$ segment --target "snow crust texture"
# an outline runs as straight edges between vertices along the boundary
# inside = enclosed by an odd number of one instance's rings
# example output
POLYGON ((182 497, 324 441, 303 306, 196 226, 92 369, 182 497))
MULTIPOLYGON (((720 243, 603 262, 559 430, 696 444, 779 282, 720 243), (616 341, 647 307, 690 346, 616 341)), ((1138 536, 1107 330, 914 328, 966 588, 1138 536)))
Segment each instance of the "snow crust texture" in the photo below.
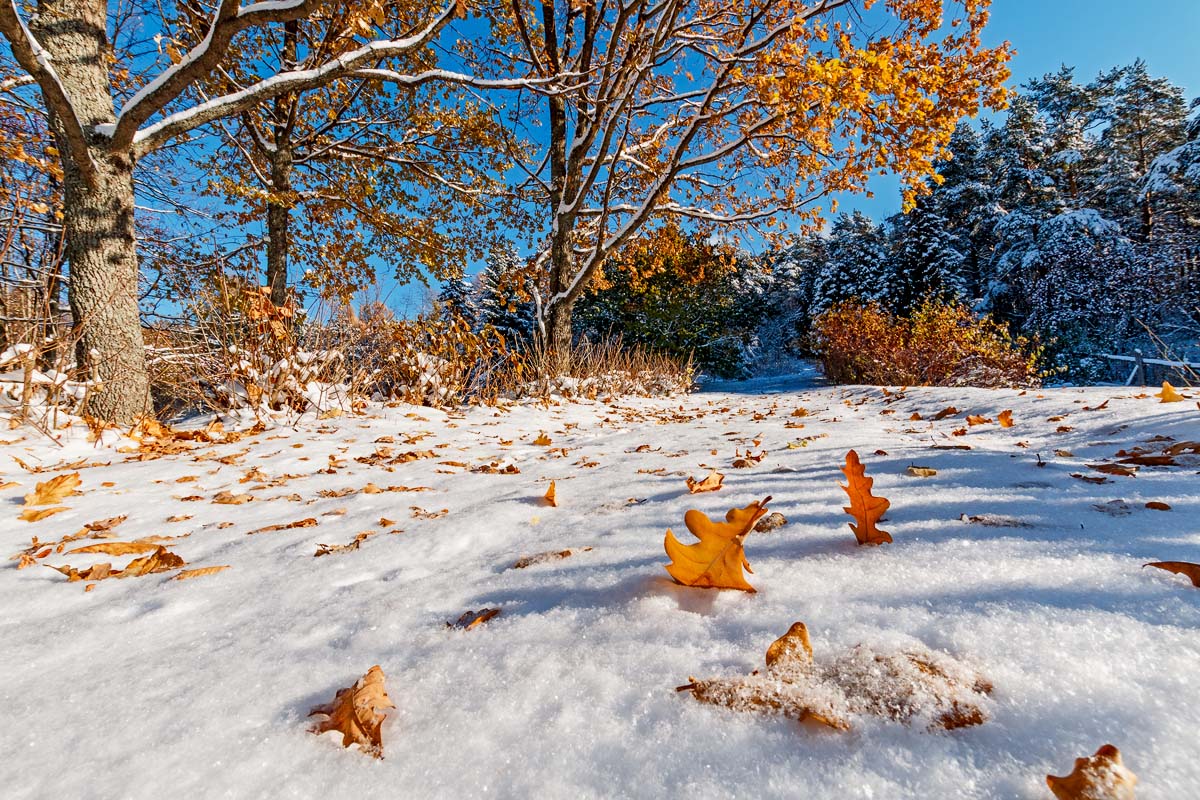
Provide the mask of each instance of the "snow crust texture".
POLYGON ((1108 741, 1119 747, 1144 799, 1196 797, 1200 776, 1195 737, 1200 715, 1200 593, 1184 577, 1141 567, 1154 560, 1200 561, 1200 455, 1095 484, 1071 477, 1125 449, 1200 438, 1200 414, 1192 402, 1166 404, 1121 388, 1013 391, 910 389, 790 387, 778 380, 746 388, 731 383, 687 397, 442 412, 406 406, 271 429, 252 437, 146 461, 71 429, 60 444, 19 429, 0 436, 0 493, 0 543, 6 556, 105 518, 127 514, 116 539, 191 534, 168 543, 191 567, 230 565, 220 573, 174 582, 167 573, 97 583, 91 591, 40 564, 86 566, 122 557, 56 553, 23 570, 0 565, 0 794, 7 798, 79 797, 516 798, 1048 798, 1045 780, 1108 741), (818 661, 844 653, 931 649, 969 664, 992 683, 986 724, 946 733, 861 714, 844 733, 707 705, 674 690, 690 678, 741 677, 762 666, 764 648, 799 619, 807 623, 818 661), (715 517, 768 495, 788 524, 745 540, 756 593, 682 588, 664 573, 663 533, 693 507, 715 517), (384 724, 381 762, 307 731, 306 713, 380 664, 396 707, 384 724), (859 549, 846 523, 840 469, 850 448, 860 453, 879 495, 889 498, 892 545, 859 549), (35 523, 18 522, 22 498, 39 480, 77 468, 84 482, 66 511, 35 523), (722 491, 689 496, 684 476, 702 477, 712 466, 727 474, 722 491), (500 608, 501 615, 468 630, 447 628, 468 609, 500 608), (969 413, 994 417, 1012 408, 1015 426, 977 425, 954 437, 969 413), (730 468, 736 449, 768 452, 748 469, 730 468), (570 549, 571 555, 512 570, 521 557, 570 549), (318 544, 347 544, 368 530, 358 547, 314 559, 318 544), (30 465, 96 464, 30 475, 13 458, 30 465), (220 492, 251 493, 250 503, 213 504, 220 492), (318 524, 246 535, 253 530, 309 518, 318 524), (435 456, 387 464, 402 452, 432 450, 435 456), (430 490, 363 493, 366 484, 430 490), (910 464, 937 470, 933 478, 908 475, 910 464), (540 499, 554 479, 558 508, 540 499), (952 403, 962 413, 930 421, 952 403))

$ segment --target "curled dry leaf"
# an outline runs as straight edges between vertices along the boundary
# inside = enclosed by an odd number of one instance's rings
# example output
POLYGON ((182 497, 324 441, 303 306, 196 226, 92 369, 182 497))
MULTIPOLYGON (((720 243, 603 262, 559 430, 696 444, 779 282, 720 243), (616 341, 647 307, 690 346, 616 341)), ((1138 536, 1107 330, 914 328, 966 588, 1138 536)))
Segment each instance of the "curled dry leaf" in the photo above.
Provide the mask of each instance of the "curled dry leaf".
POLYGON ((1014 426, 1013 415, 1012 410, 1004 410, 998 415, 997 420, 999 424, 1002 428, 1010 428, 1014 426))
POLYGON ((1123 764, 1119 749, 1110 744, 1104 744, 1093 756, 1075 759, 1073 771, 1069 775, 1061 777, 1050 775, 1045 776, 1047 784, 1057 800, 1134 800, 1137 776, 1123 764))
POLYGON ((989 418, 980 415, 969 415, 966 419, 968 423, 968 426, 974 426, 993 423, 993 419, 989 418))
POLYGON ((301 528, 315 527, 320 523, 314 518, 308 518, 288 523, 273 524, 258 528, 247 532, 247 536, 260 533, 301 528))
POLYGON ((110 541, 78 548, 68 551, 67 555, 82 553, 98 553, 117 556, 144 553, 157 549, 158 545, 152 542, 143 541, 123 542, 110 541))
POLYGON ((541 432, 538 437, 533 440, 532 444, 539 446, 549 446, 553 444, 552 440, 545 432, 541 432))
POLYGON ((1142 565, 1145 567, 1151 567, 1164 570, 1176 574, 1180 574, 1189 578, 1196 587, 1200 588, 1200 565, 1191 562, 1175 561, 1170 561, 1166 562, 1153 562, 1142 565))
POLYGON ((1147 509, 1162 511, 1167 511, 1171 510, 1171 506, 1165 502, 1157 501, 1151 501, 1144 504, 1147 509))
POLYGON ((478 611, 469 610, 464 612, 455 623, 446 622, 446 628, 465 630, 472 630, 485 624, 501 614, 501 609, 497 608, 485 608, 478 611))
POLYGON ((877 524, 890 506, 890 501, 884 498, 872 496, 873 479, 865 477, 865 467, 861 462, 856 451, 850 450, 846 457, 846 465, 842 470, 849 484, 842 487, 849 497, 850 505, 843 510, 855 518, 859 524, 849 523, 860 545, 876 545, 894 541, 889 533, 878 528, 877 524))
POLYGON ((376 758, 382 758, 381 727, 386 715, 381 710, 395 707, 388 696, 384 684, 384 675, 380 666, 374 665, 351 687, 339 689, 333 701, 313 708, 308 715, 326 715, 328 719, 316 722, 309 730, 316 734, 334 731, 342 734, 342 746, 347 747, 356 744, 366 753, 376 758))
POLYGON ((932 468, 913 465, 910 465, 906 471, 907 474, 914 477, 933 477, 937 475, 937 470, 932 468))
POLYGON ((33 491, 25 495, 24 502, 26 506, 34 506, 53 505, 76 493, 76 489, 82 483, 78 472, 55 476, 47 481, 37 483, 33 491))
POLYGON ((760 533, 766 533, 782 527, 786 525, 788 521, 780 512, 772 512, 758 521, 753 528, 754 531, 760 533))
POLYGON ((689 493, 699 493, 717 491, 722 487, 723 481, 725 476, 713 469, 706 477, 699 481, 690 476, 687 477, 687 484, 689 493))
POLYGON ((186 562, 179 556, 160 545, 147 555, 133 560, 122 570, 112 570, 111 564, 106 563, 80 570, 66 565, 59 567, 46 565, 66 576, 71 583, 83 580, 99 580, 107 578, 118 578, 137 577, 167 571, 185 566, 186 562))
POLYGON ((216 566, 212 566, 189 569, 182 570, 172 577, 171 580, 185 580, 215 574, 231 567, 228 565, 220 565, 216 566))
POLYGON ((235 493, 225 490, 215 495, 212 502, 216 504, 222 504, 237 505, 246 503, 255 500, 253 496, 247 493, 235 493))
POLYGON ((947 730, 981 724, 987 720, 986 697, 992 690, 992 684, 968 666, 948 656, 923 649, 881 655, 862 644, 833 659, 816 661, 805 624, 797 622, 767 649, 765 661, 767 670, 739 678, 722 678, 690 682, 676 691, 689 691, 697 700, 738 710, 780 715, 803 722, 814 722, 839 730, 849 730, 853 714, 869 714, 905 723, 924 721, 930 730, 947 730))
POLYGON ((757 591, 744 579, 742 570, 753 572, 744 554, 743 543, 745 537, 767 512, 769 497, 745 507, 728 511, 725 522, 714 522, 706 515, 694 508, 685 514, 685 526, 701 541, 690 545, 682 545, 668 528, 663 545, 672 562, 665 569, 677 581, 686 586, 736 589, 751 592, 757 591))
POLYGON ((127 519, 127 514, 100 520, 84 524, 86 529, 93 533, 106 532, 119 525, 127 519))
POLYGON ((328 545, 318 543, 314 557, 319 557, 335 553, 347 552, 359 549, 363 541, 378 533, 373 530, 369 530, 358 533, 352 541, 343 545, 328 545))
MULTIPOLYGON (((565 559, 574 555, 575 551, 571 549, 557 551, 549 551, 527 556, 521 558, 512 565, 511 569, 522 569, 539 564, 565 559)), ((591 547, 582 548, 583 552, 591 551, 591 547)))
POLYGON ((959 414, 960 412, 957 408, 952 405, 936 413, 933 418, 935 421, 939 421, 948 417, 959 414))
POLYGON ((556 497, 556 483, 552 480, 546 492, 542 498, 545 504, 556 508, 558 505, 556 497))

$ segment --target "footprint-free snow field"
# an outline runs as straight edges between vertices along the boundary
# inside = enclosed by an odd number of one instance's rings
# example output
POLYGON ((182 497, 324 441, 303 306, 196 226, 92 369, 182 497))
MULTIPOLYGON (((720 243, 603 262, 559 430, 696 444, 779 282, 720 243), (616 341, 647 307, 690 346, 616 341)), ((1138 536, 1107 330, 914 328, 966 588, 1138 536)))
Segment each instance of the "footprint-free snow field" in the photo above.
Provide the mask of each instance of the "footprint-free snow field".
POLYGON ((1142 567, 1150 561, 1200 561, 1200 416, 1194 398, 1169 404, 1137 388, 1006 390, 784 387, 730 385, 684 397, 465 409, 460 414, 402 405, 232 434, 90 441, 82 425, 60 432, 61 444, 25 427, 0 435, 0 543, 11 560, 0 571, 0 784, 4 797, 590 798, 594 797, 1049 798, 1045 774, 1066 775, 1075 759, 1112 742, 1138 777, 1138 798, 1187 798, 1200 786, 1196 731, 1200 720, 1200 591, 1184 576, 1142 567), (926 648, 969 665, 992 684, 983 725, 947 731, 858 713, 846 731, 704 704, 675 688, 696 679, 743 676, 762 667, 765 648, 799 620, 807 624, 817 658, 864 644, 878 651, 926 648), (715 518, 767 496, 788 524, 744 540, 755 593, 685 587, 670 580, 663 542, 668 527, 686 544, 683 514, 694 507, 715 518), (380 664, 394 708, 382 726, 383 760, 341 746, 340 735, 312 735, 307 714, 374 666, 380 664), (842 470, 848 450, 857 450, 878 494, 892 501, 884 523, 893 543, 859 548, 848 525, 842 470), (78 472, 79 486, 44 506, 23 504, 39 483, 78 472), (686 478, 703 479, 713 468, 727 476, 720 491, 690 494, 686 478), (502 613, 468 630, 446 626, 484 608, 502 613), (523 557, 569 553, 514 569, 523 557), (178 581, 179 571, 227 566, 178 581), (557 507, 542 499, 553 480, 557 507))

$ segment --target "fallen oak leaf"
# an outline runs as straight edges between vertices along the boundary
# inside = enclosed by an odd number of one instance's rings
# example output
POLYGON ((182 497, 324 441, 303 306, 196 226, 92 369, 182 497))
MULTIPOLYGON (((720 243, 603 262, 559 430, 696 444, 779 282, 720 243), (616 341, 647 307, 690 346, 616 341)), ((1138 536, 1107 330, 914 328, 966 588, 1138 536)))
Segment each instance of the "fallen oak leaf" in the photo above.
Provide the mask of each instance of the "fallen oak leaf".
POLYGON ((997 421, 1002 428, 1010 428, 1014 426, 1013 415, 1012 410, 1004 410, 997 416, 997 421))
POLYGON ((317 735, 332 731, 342 733, 342 746, 347 748, 356 743, 366 753, 376 758, 382 758, 381 726, 386 717, 380 709, 395 708, 387 694, 384 684, 384 675, 380 666, 374 665, 351 687, 339 689, 332 702, 314 707, 308 715, 326 715, 328 719, 314 723, 310 730, 317 735))
POLYGON ((470 630, 480 627, 501 614, 501 609, 497 608, 485 608, 478 611, 469 610, 463 613, 455 623, 446 622, 446 627, 451 629, 470 630))
POLYGON ((1152 567, 1176 574, 1180 574, 1189 578, 1196 587, 1200 588, 1200 564, 1180 561, 1168 561, 1166 562, 1152 562, 1143 565, 1143 568, 1148 567, 1152 567))
POLYGON ((1057 800, 1133 800, 1137 776, 1123 764, 1119 749, 1110 744, 1105 744, 1092 756, 1075 759, 1073 770, 1068 776, 1060 776, 1046 775, 1047 784, 1057 800))
POLYGON ((335 553, 343 552, 347 552, 359 549, 363 541, 377 533, 377 531, 371 530, 358 533, 352 541, 343 545, 328 545, 318 543, 314 557, 319 557, 335 553))
POLYGON ((117 556, 143 553, 155 550, 160 545, 150 542, 140 541, 132 542, 106 542, 82 547, 67 551, 66 555, 81 553, 98 553, 117 556))
POLYGON ((698 481, 689 475, 686 481, 689 493, 699 493, 717 491, 722 487, 723 481, 725 476, 713 469, 704 479, 698 481))
POLYGON ((906 470, 906 474, 915 477, 919 477, 923 478, 936 476, 938 474, 937 470, 932 468, 913 465, 909 465, 906 470))
MULTIPOLYGON (((571 549, 567 549, 559 551, 549 551, 523 557, 519 559, 512 565, 511 569, 522 569, 539 564, 565 559, 574 555, 575 551, 571 549)), ((592 550, 592 547, 586 547, 581 550, 585 552, 592 550)))
POLYGON ((541 432, 538 437, 533 440, 531 444, 538 446, 549 446, 553 444, 552 440, 545 432, 541 432))
POLYGON ((76 489, 82 483, 78 472, 71 473, 59 475, 44 482, 37 483, 33 491, 25 495, 23 503, 27 506, 53 505, 60 502, 67 497, 77 493, 76 489))
POLYGON ((544 503, 552 507, 557 507, 558 505, 556 497, 556 483, 552 480, 547 490, 542 499, 543 499, 544 503))
POLYGON ((1171 510, 1171 506, 1165 502, 1157 501, 1150 501, 1145 504, 1146 508, 1151 510, 1166 511, 1171 510))
POLYGON ((993 423, 992 418, 988 418, 981 415, 969 415, 966 419, 968 426, 974 426, 993 423))
POLYGON ((843 510, 854 517, 859 524, 849 524, 860 545, 877 545, 894 541, 889 533, 878 528, 877 524, 890 506, 889 500, 871 495, 874 479, 865 476, 865 468, 855 450, 850 450, 846 457, 846 465, 842 470, 849 484, 841 486, 850 499, 850 505, 843 510))
POLYGON ((261 533, 292 529, 314 527, 320 523, 314 518, 308 518, 289 523, 273 524, 261 527, 247 532, 247 536, 261 533))
POLYGON ((766 504, 772 499, 769 497, 740 509, 732 509, 727 512, 725 522, 714 522, 706 515, 695 509, 689 510, 684 517, 685 527, 701 541, 690 545, 682 545, 668 528, 663 545, 672 562, 664 568, 679 583, 687 586, 736 589, 752 593, 756 591, 744 578, 742 569, 753 572, 745 556, 743 545, 744 538, 767 512, 766 504))
POLYGON ((959 414, 960 412, 957 408, 952 405, 936 413, 933 418, 934 421, 939 421, 948 417, 959 414))

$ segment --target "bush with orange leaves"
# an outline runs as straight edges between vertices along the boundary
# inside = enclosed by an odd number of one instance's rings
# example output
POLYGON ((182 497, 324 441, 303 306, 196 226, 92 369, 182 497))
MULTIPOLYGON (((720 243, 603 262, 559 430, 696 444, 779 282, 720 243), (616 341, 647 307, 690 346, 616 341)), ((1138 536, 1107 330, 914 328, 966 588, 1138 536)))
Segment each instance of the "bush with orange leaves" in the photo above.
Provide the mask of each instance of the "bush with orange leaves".
POLYGON ((963 304, 927 299, 907 317, 899 317, 884 310, 878 303, 847 301, 834 306, 814 321, 811 343, 827 378, 834 382, 850 384, 1003 387, 1037 385, 1040 375, 1036 366, 1042 349, 1023 337, 1013 338, 1006 326, 987 317, 977 317, 963 304))

